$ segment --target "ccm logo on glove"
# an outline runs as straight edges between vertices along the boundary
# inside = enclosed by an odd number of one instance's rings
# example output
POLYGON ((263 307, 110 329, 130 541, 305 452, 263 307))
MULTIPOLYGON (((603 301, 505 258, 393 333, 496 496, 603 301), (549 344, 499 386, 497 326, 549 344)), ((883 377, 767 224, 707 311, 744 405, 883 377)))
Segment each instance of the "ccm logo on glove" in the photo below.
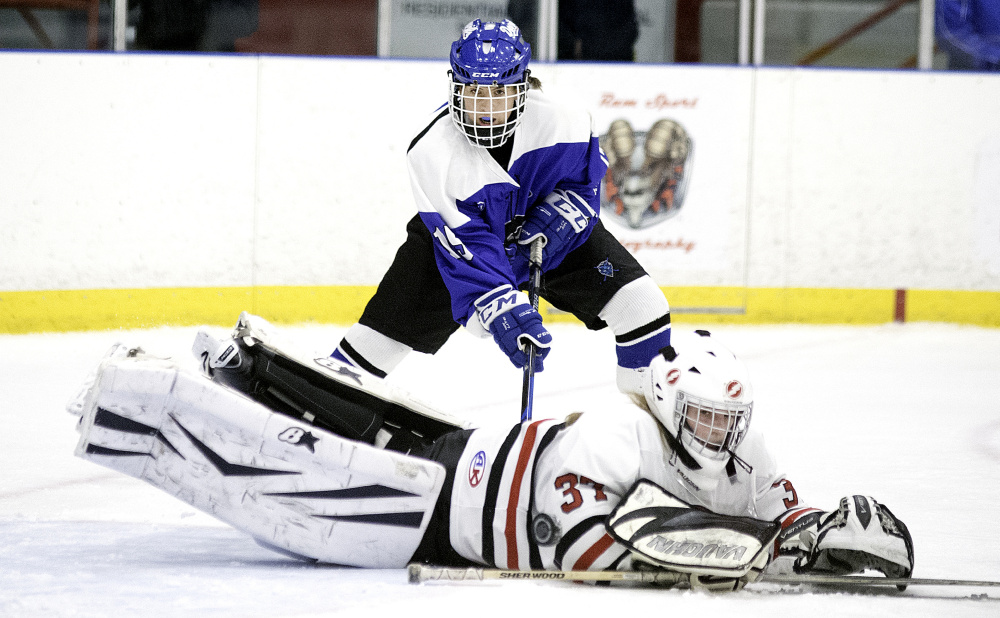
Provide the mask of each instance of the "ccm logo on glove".
POLYGON ((517 367, 522 368, 528 364, 528 345, 534 345, 536 352, 536 371, 543 371, 543 359, 548 355, 552 335, 544 328, 541 317, 528 300, 527 295, 514 289, 509 283, 492 290, 475 301, 477 317, 484 329, 489 330, 497 344, 517 367))
POLYGON ((492 322, 499 316, 511 310, 519 304, 526 304, 531 307, 525 294, 517 291, 510 285, 498 287, 475 301, 478 318, 485 329, 490 329, 492 322))

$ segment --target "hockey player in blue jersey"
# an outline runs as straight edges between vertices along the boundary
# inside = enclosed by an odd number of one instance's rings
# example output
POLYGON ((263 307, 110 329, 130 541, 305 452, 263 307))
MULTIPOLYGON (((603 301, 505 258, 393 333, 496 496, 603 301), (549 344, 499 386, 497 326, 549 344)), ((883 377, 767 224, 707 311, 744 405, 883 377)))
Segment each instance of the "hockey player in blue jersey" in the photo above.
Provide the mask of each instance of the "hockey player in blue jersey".
POLYGON ((573 314, 592 330, 610 327, 616 338, 618 362, 617 383, 622 392, 639 394, 642 374, 657 351, 670 343, 670 314, 667 299, 641 266, 604 227, 599 218, 599 189, 608 166, 587 112, 558 104, 541 92, 541 84, 527 70, 532 51, 513 22, 470 22, 450 50, 450 98, 408 145, 407 162, 418 213, 407 225, 407 238, 360 319, 346 334, 332 356, 383 378, 412 350, 434 354, 461 325, 482 337, 492 337, 517 368, 527 365, 526 344, 537 346, 536 370, 541 371, 553 339, 521 288, 529 277, 529 243, 539 239, 544 243, 540 295, 557 308, 573 314))

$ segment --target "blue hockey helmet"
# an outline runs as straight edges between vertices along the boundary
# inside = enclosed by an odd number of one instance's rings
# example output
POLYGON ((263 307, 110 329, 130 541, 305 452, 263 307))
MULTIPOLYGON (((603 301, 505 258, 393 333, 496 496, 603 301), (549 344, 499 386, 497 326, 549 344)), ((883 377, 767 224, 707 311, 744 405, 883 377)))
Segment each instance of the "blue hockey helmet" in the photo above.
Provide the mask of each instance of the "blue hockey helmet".
POLYGON ((529 73, 527 66, 530 56, 530 45, 521 37, 519 28, 509 20, 484 23, 477 19, 466 25, 461 38, 452 44, 449 106, 454 123, 466 136, 473 145, 482 148, 497 148, 508 141, 520 123, 525 109, 529 73))
POLYGON ((452 44, 450 59, 453 80, 462 83, 500 84, 504 85, 526 82, 528 75, 527 66, 531 56, 531 47, 522 36, 519 28, 511 21, 506 19, 499 22, 484 22, 477 19, 464 26, 461 38, 452 44))

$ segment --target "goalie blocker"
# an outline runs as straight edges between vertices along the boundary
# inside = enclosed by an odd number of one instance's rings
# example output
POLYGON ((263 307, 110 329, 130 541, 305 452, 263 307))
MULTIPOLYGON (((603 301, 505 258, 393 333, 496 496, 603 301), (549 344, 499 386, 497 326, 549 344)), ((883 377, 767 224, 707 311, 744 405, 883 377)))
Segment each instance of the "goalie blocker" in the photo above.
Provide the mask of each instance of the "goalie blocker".
POLYGON ((685 574, 690 587, 717 590, 737 590, 758 578, 769 562, 769 550, 779 534, 779 524, 746 517, 719 515, 703 509, 696 509, 650 481, 640 480, 629 492, 611 513, 606 526, 613 539, 633 550, 633 565, 645 564, 685 574))

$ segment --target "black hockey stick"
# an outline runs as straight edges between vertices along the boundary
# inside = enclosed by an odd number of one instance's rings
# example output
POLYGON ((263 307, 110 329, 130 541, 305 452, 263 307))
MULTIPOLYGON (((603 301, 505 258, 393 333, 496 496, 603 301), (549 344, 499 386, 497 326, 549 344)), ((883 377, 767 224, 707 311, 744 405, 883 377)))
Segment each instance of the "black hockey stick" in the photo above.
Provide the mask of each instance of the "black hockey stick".
POLYGON ((838 576, 834 575, 803 574, 801 575, 765 575, 757 581, 764 583, 799 585, 805 584, 818 585, 859 587, 876 586, 896 586, 902 588, 912 585, 946 586, 985 587, 1000 587, 1000 581, 927 578, 885 577, 849 575, 838 576))
MULTIPOLYGON (((524 369, 524 374, 522 386, 521 415, 521 422, 529 421, 532 417, 533 394, 536 350, 535 344, 527 343, 528 361, 524 369)), ((539 304, 538 290, 541 284, 541 272, 542 252, 544 244, 541 238, 536 238, 530 246, 528 293, 533 308, 537 311, 539 304)))
MULTIPOLYGON (((654 584, 679 583, 687 574, 667 570, 641 571, 528 571, 482 568, 454 568, 415 564, 410 564, 408 568, 408 581, 413 584, 429 581, 477 581, 497 579, 520 580, 593 581, 625 581, 654 584)), ((754 583, 794 585, 820 585, 847 588, 882 586, 906 587, 911 585, 969 587, 1000 587, 1000 581, 988 581, 949 579, 871 577, 867 576, 841 576, 804 574, 800 575, 765 575, 754 583)))

